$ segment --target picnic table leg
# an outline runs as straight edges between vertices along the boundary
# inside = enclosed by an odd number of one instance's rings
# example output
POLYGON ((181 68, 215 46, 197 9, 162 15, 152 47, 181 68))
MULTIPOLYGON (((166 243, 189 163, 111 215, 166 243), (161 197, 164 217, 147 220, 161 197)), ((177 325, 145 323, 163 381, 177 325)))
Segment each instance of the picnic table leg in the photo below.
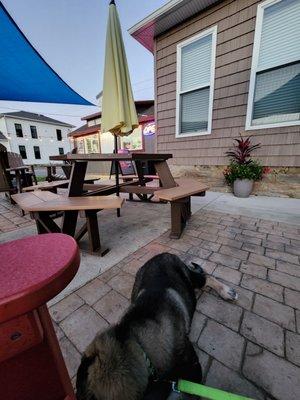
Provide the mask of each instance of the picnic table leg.
MULTIPOLYGON (((75 161, 72 166, 72 170, 71 171, 69 188, 68 192, 68 196, 71 197, 82 196, 83 190, 84 180, 87 168, 87 162, 75 161)), ((78 216, 78 211, 67 211, 64 213, 62 227, 62 232, 74 237, 75 235, 76 228, 78 216)))
POLYGON ((171 202, 171 229, 170 238, 175 238, 179 239, 185 227, 187 220, 190 218, 191 214, 191 201, 190 197, 188 197, 183 199, 171 202))
POLYGON ((103 256, 108 253, 109 249, 107 248, 103 249, 101 246, 99 231, 97 216, 97 211, 100 211, 98 210, 88 210, 85 212, 86 218, 87 229, 89 240, 89 249, 91 253, 98 252, 100 252, 101 256, 103 256))
POLYGON ((50 218, 49 212, 36 212, 31 214, 34 216, 36 222, 37 228, 39 234, 46 233, 60 233, 61 231, 60 227, 55 223, 51 217, 50 218))
MULTIPOLYGON (((140 187, 141 186, 146 186, 145 177, 144 179, 143 165, 141 161, 140 160, 136 160, 135 162, 136 170, 138 177, 140 187)), ((147 201, 148 199, 148 198, 147 194, 142 194, 141 196, 144 201, 147 201)))

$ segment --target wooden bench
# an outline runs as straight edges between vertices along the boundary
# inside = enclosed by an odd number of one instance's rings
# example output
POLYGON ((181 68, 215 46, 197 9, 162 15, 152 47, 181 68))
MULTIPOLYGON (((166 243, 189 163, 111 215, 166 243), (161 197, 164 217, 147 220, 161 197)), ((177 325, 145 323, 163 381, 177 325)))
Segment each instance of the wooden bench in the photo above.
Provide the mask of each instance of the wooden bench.
POLYGON ((124 199, 115 196, 67 197, 55 194, 48 191, 35 191, 33 192, 17 194, 13 195, 14 201, 25 211, 29 212, 31 216, 36 222, 38 233, 60 232, 68 234, 74 237, 78 242, 87 232, 89 239, 89 249, 91 253, 98 252, 103 256, 110 250, 101 248, 100 238, 97 217, 97 212, 104 209, 117 209, 122 207, 124 199), (86 222, 76 234, 77 217, 79 210, 85 214, 86 222), (61 228, 55 223, 54 218, 58 212, 63 212, 63 218, 61 228))
POLYGON ((55 193, 56 193, 58 188, 64 188, 68 187, 69 181, 70 180, 61 180, 59 181, 53 181, 49 182, 47 181, 39 183, 36 185, 29 186, 22 189, 22 192, 29 192, 39 190, 37 191, 42 191, 46 190, 48 191, 52 191, 55 193))
POLYGON ((180 238, 180 237, 187 222, 191 215, 191 196, 204 196, 208 186, 207 186, 196 180, 192 179, 183 179, 177 179, 176 182, 177 186, 171 188, 163 189, 155 191, 155 196, 162 200, 170 202, 171 206, 171 230, 170 237, 173 238, 180 238))

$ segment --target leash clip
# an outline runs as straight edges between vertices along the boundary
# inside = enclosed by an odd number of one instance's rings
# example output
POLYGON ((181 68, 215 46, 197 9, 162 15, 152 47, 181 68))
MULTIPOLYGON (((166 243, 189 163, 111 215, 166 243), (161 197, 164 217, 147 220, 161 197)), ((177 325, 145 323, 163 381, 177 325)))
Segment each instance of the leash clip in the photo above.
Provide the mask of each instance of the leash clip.
POLYGON ((172 384, 172 391, 176 393, 182 393, 178 390, 177 386, 177 382, 173 381, 171 382, 172 384))

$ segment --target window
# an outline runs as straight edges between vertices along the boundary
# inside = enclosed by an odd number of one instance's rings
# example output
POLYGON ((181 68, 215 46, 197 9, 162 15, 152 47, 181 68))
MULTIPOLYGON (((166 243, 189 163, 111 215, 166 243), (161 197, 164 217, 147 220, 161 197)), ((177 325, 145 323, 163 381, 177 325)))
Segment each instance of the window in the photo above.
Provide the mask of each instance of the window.
POLYGON ((41 159, 40 149, 39 146, 34 146, 33 149, 34 149, 35 159, 41 159))
POLYGON ((56 131, 57 139, 58 141, 62 141, 62 133, 60 129, 57 129, 56 131))
POLYGON ((182 43, 177 46, 177 83, 176 114, 176 137, 180 137, 209 134, 211 133, 213 98, 213 92, 216 45, 217 28, 216 26, 182 43))
POLYGON ((22 125, 18 123, 13 124, 15 125, 16 136, 19 137, 23 137, 22 125))
POLYGON ((252 129, 296 125, 300 125, 300 0, 268 0, 258 6, 255 36, 253 52, 246 125, 246 129, 252 129))
POLYGON ((84 139, 85 143, 85 148, 87 153, 98 153, 100 152, 99 145, 99 135, 97 134, 93 135, 86 136, 84 139))
POLYGON ((36 126, 30 126, 31 136, 33 139, 38 139, 37 130, 36 126))
POLYGON ((64 148, 60 147, 58 149, 59 151, 59 155, 63 155, 64 153, 64 148))
POLYGON ((121 146, 122 149, 126 149, 132 151, 144 150, 143 149, 143 140, 142 127, 140 124, 139 127, 133 130, 131 134, 125 137, 125 136, 120 138, 121 146))
POLYGON ((19 152, 22 158, 23 159, 27 159, 26 147, 24 145, 20 145, 19 148, 19 152))

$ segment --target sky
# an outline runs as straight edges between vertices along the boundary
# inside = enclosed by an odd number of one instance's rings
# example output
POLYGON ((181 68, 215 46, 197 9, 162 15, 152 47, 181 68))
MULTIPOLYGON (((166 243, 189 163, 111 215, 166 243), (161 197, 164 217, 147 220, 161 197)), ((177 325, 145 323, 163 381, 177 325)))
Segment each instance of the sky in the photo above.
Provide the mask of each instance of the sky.
MULTIPOLYGON (((92 103, 97 104, 96 96, 102 89, 106 28, 109 0, 1 0, 12 17, 30 42, 54 70, 76 91, 92 103)), ((121 23, 135 100, 154 98, 154 82, 153 55, 129 35, 128 29, 155 10, 165 4, 168 0, 116 0, 121 23)), ((0 113, 22 110, 40 113, 56 119, 70 123, 77 127, 83 124, 81 117, 98 111, 98 107, 86 106, 0 101, 0 113)))

